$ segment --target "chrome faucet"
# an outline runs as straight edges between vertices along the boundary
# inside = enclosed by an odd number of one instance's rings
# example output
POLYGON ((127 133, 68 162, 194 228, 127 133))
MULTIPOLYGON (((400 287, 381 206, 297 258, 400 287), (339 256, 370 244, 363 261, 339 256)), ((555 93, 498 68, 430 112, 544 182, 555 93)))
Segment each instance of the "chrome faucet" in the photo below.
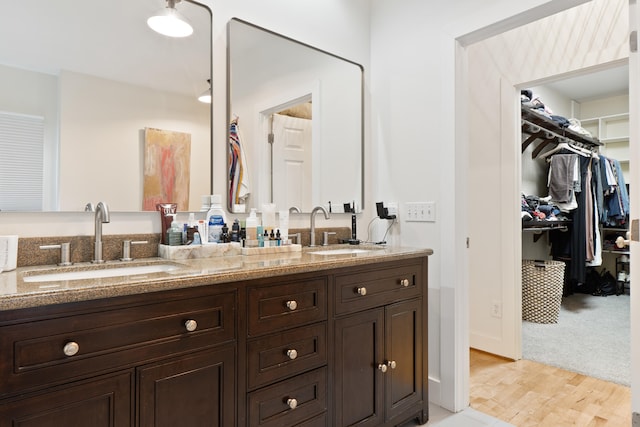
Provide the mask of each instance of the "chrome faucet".
POLYGON ((289 213, 301 213, 301 210, 296 206, 291 206, 289 209, 289 213))
POLYGON ((110 223, 110 216, 109 209, 107 204, 103 202, 99 202, 95 209, 95 235, 94 254, 94 258, 91 263, 103 263, 104 261, 102 258, 102 223, 110 223))
POLYGON ((317 206, 312 209, 310 216, 310 246, 312 247, 316 246, 315 243, 315 216, 318 211, 324 212, 323 213, 326 220, 330 219, 330 215, 329 214, 325 208, 321 206, 317 206))

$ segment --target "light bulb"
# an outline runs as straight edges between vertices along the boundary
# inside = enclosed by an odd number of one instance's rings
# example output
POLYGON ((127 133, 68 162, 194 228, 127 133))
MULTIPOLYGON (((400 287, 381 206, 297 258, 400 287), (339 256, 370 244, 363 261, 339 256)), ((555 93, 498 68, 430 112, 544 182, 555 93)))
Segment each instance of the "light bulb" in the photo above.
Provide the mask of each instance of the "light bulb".
POLYGON ((171 37, 187 37, 193 33, 193 28, 187 21, 175 8, 169 7, 163 9, 153 16, 147 19, 148 26, 158 33, 171 37))

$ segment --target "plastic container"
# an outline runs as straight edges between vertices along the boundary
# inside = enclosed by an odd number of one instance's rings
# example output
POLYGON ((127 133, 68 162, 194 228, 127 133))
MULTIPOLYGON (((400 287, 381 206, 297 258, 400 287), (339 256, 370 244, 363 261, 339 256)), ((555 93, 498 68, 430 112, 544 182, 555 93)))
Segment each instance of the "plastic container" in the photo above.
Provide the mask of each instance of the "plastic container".
POLYGON ((260 224, 260 221, 256 214, 256 209, 252 208, 249 215, 246 219, 246 240, 257 240, 257 228, 260 224))
POLYGON ((167 231, 167 237, 168 245, 175 246, 182 245, 183 230, 176 219, 176 214, 172 214, 173 218, 171 223, 171 227, 167 231))
POLYGON ((271 229, 277 227, 276 220, 276 211, 275 209, 276 205, 272 203, 262 204, 262 226, 266 229, 271 229))
POLYGON ((279 225, 279 229, 281 237, 283 244, 287 244, 289 239, 289 210, 281 210, 278 214, 279 225))
POLYGON ((221 243, 222 228, 226 222, 226 217, 221 205, 221 195, 211 195, 211 207, 207 213, 206 218, 208 225, 208 236, 207 243, 221 243))

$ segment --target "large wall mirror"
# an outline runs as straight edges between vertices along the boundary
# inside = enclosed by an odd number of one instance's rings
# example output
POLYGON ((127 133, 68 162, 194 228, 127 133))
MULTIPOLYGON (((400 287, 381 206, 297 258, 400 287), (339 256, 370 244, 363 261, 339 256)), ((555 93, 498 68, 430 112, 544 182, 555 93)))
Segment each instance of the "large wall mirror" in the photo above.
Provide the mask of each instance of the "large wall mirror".
POLYGON ((273 203, 279 211, 296 206, 303 212, 310 212, 315 205, 327 206, 331 204, 333 212, 342 212, 344 203, 354 203, 361 208, 363 199, 363 69, 361 65, 320 50, 235 18, 228 23, 228 75, 229 171, 227 203, 230 212, 249 212, 250 207, 260 210, 264 203, 273 203))
MULTIPOLYGON (((0 169, 0 211, 82 211, 88 202, 107 201, 112 211, 141 211, 143 198, 144 130, 149 128, 189 134, 191 147, 189 172, 189 210, 200 211, 201 195, 212 194, 211 105, 197 101, 198 95, 210 89, 211 70, 212 16, 208 8, 194 1, 184 0, 177 2, 176 8, 193 25, 194 31, 190 37, 173 38, 157 34, 146 25, 147 18, 167 5, 166 0, 116 0, 102 1, 54 0, 18 0, 3 3, 0 18, 0 113, 7 123, 14 118, 38 121, 38 136, 33 149, 42 151, 42 160, 23 168, 33 167, 35 179, 42 181, 42 194, 34 197, 22 190, 20 178, 8 179, 0 169)), ((17 146, 3 146, 0 133, 0 153, 15 151, 17 146)), ((20 148, 28 143, 19 141, 20 148)))

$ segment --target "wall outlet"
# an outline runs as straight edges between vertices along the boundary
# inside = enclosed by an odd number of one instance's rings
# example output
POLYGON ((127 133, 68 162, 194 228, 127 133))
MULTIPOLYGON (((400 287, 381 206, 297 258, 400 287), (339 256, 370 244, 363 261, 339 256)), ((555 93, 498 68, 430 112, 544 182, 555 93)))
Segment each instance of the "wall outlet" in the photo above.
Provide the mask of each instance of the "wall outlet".
POLYGON ((495 300, 491 302, 491 316, 497 318, 502 318, 502 305, 501 301, 495 300))
POLYGON ((386 205, 388 215, 396 215, 396 217, 397 219, 399 215, 398 210, 398 203, 396 202, 387 202, 386 205))

